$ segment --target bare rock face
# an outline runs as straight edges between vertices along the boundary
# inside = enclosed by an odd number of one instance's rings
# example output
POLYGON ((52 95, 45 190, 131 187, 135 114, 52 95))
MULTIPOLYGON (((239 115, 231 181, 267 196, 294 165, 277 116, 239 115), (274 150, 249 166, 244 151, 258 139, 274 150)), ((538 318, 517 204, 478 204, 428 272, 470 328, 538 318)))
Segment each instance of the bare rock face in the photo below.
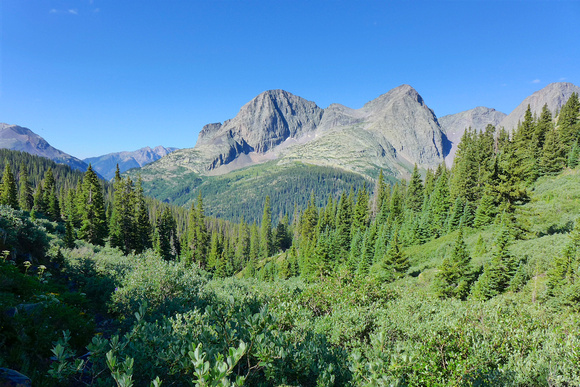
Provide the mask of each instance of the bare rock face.
POLYGON ((67 165, 77 170, 86 171, 88 167, 86 163, 68 154, 53 147, 43 138, 27 128, 3 123, 0 123, 0 148, 4 148, 12 150, 20 151, 47 158, 59 163, 67 165))
POLYGON ((223 123, 207 124, 200 132, 196 146, 192 149, 180 150, 157 162, 154 168, 167 171, 178 165, 196 173, 213 174, 226 173, 234 169, 278 158, 281 162, 298 161, 321 165, 334 166, 366 174, 379 167, 397 176, 407 174, 415 162, 421 167, 433 168, 442 162, 450 147, 433 112, 427 106, 417 91, 407 85, 402 85, 368 103, 360 109, 354 109, 338 104, 332 104, 326 109, 319 108, 315 103, 281 90, 266 91, 243 106, 236 117, 223 123))
POLYGON ((242 107, 236 117, 221 124, 207 124, 200 133, 198 141, 195 148, 206 154, 203 148, 212 147, 218 152, 209 162, 207 168, 212 169, 228 163, 240 155, 252 152, 263 154, 290 138, 296 138, 315 130, 322 117, 323 110, 314 103, 282 90, 271 90, 260 94, 242 107))
POLYGON ((491 108, 483 107, 476 107, 476 108, 450 115, 444 116, 438 119, 442 129, 451 143, 451 148, 449 153, 446 157, 446 161, 447 165, 451 166, 459 143, 466 129, 470 127, 475 130, 482 131, 490 124, 498 127, 500 123, 506 116, 506 114, 491 108))
POLYGON ((83 159, 88 164, 90 163, 95 170, 106 179, 110 179, 114 177, 117 165, 119 165, 119 169, 121 173, 133 168, 141 167, 157 160, 176 150, 177 148, 158 146, 154 148, 146 147, 133 151, 128 151, 112 153, 96 157, 83 159))
POLYGON ((432 167, 442 162, 449 149, 448 143, 432 110, 427 107, 422 98, 415 89, 408 85, 402 85, 368 103, 361 109, 366 115, 365 121, 369 122, 366 129, 378 132, 393 145, 398 154, 410 163, 416 163, 420 166, 427 167, 432 167))
POLYGON ((574 92, 580 93, 580 88, 572 83, 562 82, 552 83, 528 97, 506 117, 500 122, 499 126, 504 128, 510 132, 517 128, 518 122, 522 122, 529 104, 532 114, 540 114, 545 103, 553 114, 563 106, 574 92))

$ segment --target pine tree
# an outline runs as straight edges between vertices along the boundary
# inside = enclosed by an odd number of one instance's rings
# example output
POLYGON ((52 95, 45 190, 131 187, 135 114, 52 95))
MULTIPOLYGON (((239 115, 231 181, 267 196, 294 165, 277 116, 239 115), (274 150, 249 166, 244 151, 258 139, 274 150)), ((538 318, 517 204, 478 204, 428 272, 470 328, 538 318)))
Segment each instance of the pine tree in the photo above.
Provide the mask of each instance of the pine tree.
POLYGON ((45 174, 43 183, 44 191, 44 195, 43 202, 45 205, 46 213, 45 213, 50 220, 56 221, 61 219, 59 202, 57 197, 56 188, 56 182, 54 178, 53 172, 51 167, 49 167, 45 174))
POLYGON ((574 144, 577 143, 580 133, 580 101, 577 93, 573 93, 566 103, 562 108, 558 117, 558 122, 557 124, 560 141, 564 148, 564 154, 567 154, 574 144))
POLYGON ((549 294, 553 296, 564 293, 570 301, 580 301, 580 295, 578 287, 580 276, 580 218, 576 220, 574 227, 569 236, 569 241, 560 255, 554 259, 553 264, 548 273, 548 282, 547 286, 549 294))
POLYGON ((23 162, 20 167, 20 174, 19 183, 20 187, 19 196, 19 202, 20 208, 26 211, 30 211, 34 204, 34 200, 33 196, 32 187, 30 183, 28 174, 27 169, 23 162))
POLYGON ((510 228, 504 221, 498 236, 495 242, 495 251, 491 261, 484 266, 484 271, 472 289, 472 294, 474 298, 483 300, 491 298, 501 293, 507 289, 516 269, 513 258, 508 248, 511 239, 510 228))
POLYGON ((471 259, 467 250, 467 247, 464 241, 462 229, 460 229, 451 254, 450 256, 445 257, 437 273, 435 281, 435 290, 438 296, 445 298, 453 298, 465 299, 469 292, 470 277, 469 276, 470 271, 469 264, 471 259))
POLYGON ((316 226, 317 228, 319 214, 315 202, 314 192, 311 191, 310 199, 307 207, 300 218, 300 232, 303 238, 310 240, 315 239, 316 235, 316 226))
POLYGON ((4 172, 2 176, 2 181, 0 187, 0 204, 9 206, 15 209, 19 209, 18 200, 18 196, 15 179, 10 167, 8 160, 6 158, 4 172))
POLYGON ((415 212, 421 212, 422 206, 424 199, 424 190, 423 185, 420 174, 419 175, 417 164, 415 164, 407 192, 406 201, 406 207, 411 210, 415 212))
POLYGON ((260 233, 260 257, 265 258, 269 257, 273 252, 271 217, 270 197, 266 196, 263 213, 261 226, 260 233))
POLYGON ((365 230, 368 224, 369 219, 368 206, 369 200, 369 196, 366 187, 365 183, 362 188, 358 191, 355 205, 354 210, 352 222, 352 230, 365 230))
POLYGON ((102 187, 95 172, 90 165, 85 174, 83 180, 81 194, 78 199, 81 218, 81 226, 78 233, 80 238, 90 243, 98 245, 102 245, 107 234, 107 229, 105 209, 102 187))
POLYGON ((496 206, 491 195, 484 194, 476 211, 473 223, 474 228, 479 228, 491 223, 496 215, 496 206))
POLYGON ((540 165, 541 173, 544 175, 552 175, 560 172, 565 167, 564 148, 559 138, 559 132, 554 129, 552 129, 547 132, 543 148, 541 152, 540 165))
POLYGON ((379 173, 379 176, 376 182, 373 194, 371 213, 371 217, 377 217, 381 209, 383 202, 385 198, 387 187, 384 178, 383 170, 381 169, 379 173))
POLYGON ((152 237, 152 228, 149 217, 148 209, 146 204, 142 186, 142 180, 140 175, 135 188, 134 199, 134 216, 135 238, 135 253, 141 253, 152 246, 151 235, 152 237))
POLYGON ((435 187, 431 196, 429 206, 431 225, 431 234, 437 237, 443 235, 446 228, 446 224, 449 211, 451 205, 450 202, 450 197, 448 181, 448 176, 446 170, 443 170, 440 176, 437 180, 435 187))
POLYGON ((126 254, 132 251, 136 248, 137 231, 135 221, 135 198, 133 184, 129 177, 122 179, 119 174, 114 181, 114 188, 112 208, 112 212, 109 223, 109 235, 111 246, 120 248, 126 254))
POLYGON ((448 226, 448 232, 452 232, 459 228, 461 224, 461 220, 464 214, 464 207, 465 205, 463 197, 458 196, 455 201, 450 213, 449 217, 448 226))
POLYGON ((398 231, 395 231, 383 263, 383 268, 387 274, 387 279, 394 279, 400 277, 409 269, 410 265, 408 258, 403 252, 398 236, 398 231))
POLYGON ((169 207, 165 207, 158 217, 155 234, 155 250, 164 260, 174 260, 179 254, 178 237, 177 239, 176 224, 174 218, 169 207))
POLYGON ((349 197, 343 192, 339 200, 336 218, 337 242, 338 247, 345 251, 349 250, 351 239, 352 215, 352 203, 349 197))

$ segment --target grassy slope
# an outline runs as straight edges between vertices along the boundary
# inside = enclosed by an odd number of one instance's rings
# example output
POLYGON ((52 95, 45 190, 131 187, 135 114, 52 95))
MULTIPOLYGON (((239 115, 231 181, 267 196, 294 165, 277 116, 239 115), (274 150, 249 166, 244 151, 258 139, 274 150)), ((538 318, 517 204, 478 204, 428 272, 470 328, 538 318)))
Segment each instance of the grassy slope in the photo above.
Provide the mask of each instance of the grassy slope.
MULTIPOLYGON (((580 169, 566 171, 556 177, 544 177, 538 180, 530 190, 530 202, 518 209, 518 221, 528 229, 529 233, 525 239, 515 241, 511 244, 510 252, 519 258, 527 258, 527 269, 531 278, 540 280, 535 285, 544 283, 545 274, 554 258, 561 253, 568 240, 568 233, 572 228, 574 221, 580 217, 580 169)), ((429 285, 444 257, 452 251, 457 231, 422 245, 409 247, 404 251, 409 255, 412 266, 408 272, 418 275, 416 285, 424 287, 429 292, 429 285)), ((465 235, 465 240, 471 254, 473 265, 478 266, 491 259, 495 237, 499 229, 498 225, 493 224, 483 229, 477 230, 466 230, 465 235), (477 252, 476 244, 480 234, 484 240, 486 248, 484 252, 477 252)))
POLYGON ((344 190, 349 190, 351 186, 356 188, 370 182, 358 174, 334 168, 316 166, 300 163, 289 163, 281 165, 274 161, 262 164, 234 171, 225 175, 215 176, 203 176, 183 170, 179 177, 165 178, 155 178, 155 169, 145 169, 130 171, 131 175, 142 174, 145 193, 158 199, 177 205, 187 205, 202 192, 207 215, 236 220, 243 215, 247 221, 258 220, 255 216, 261 216, 263 205, 266 195, 270 195, 273 218, 277 219, 287 213, 292 215, 295 203, 300 207, 305 206, 313 189, 321 207, 329 193, 336 197, 344 190))

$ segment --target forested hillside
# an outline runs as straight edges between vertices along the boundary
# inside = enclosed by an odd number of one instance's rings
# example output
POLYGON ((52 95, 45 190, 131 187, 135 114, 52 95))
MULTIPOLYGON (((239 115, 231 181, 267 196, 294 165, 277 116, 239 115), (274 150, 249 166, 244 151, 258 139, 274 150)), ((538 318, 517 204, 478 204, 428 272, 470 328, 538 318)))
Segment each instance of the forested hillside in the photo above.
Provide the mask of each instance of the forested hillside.
POLYGON ((575 93, 558 113, 546 108, 536 118, 529 109, 514 133, 490 125, 483 131, 465 130, 451 170, 442 163, 435 171, 414 169, 410 181, 388 182, 381 173, 371 185, 345 177, 333 187, 336 194, 321 198, 313 182, 326 176, 322 170, 293 180, 276 169, 266 177, 271 183, 250 214, 231 212, 237 223, 209 216, 204 210, 211 197, 211 184, 232 186, 223 204, 240 200, 250 169, 238 171, 240 179, 207 181, 187 210, 146 198, 139 178, 118 175, 106 186, 90 168, 82 177, 31 158, 23 159, 19 153, 6 153, 0 190, 0 311, 0 366, 18 370, 42 385, 290 385, 319 386, 365 385, 456 386, 463 385, 568 386, 580 384, 580 290, 577 279, 580 274, 580 103, 575 93), (297 192, 308 200, 304 206, 273 208, 271 204, 277 188, 286 189, 303 181, 309 192, 297 192))

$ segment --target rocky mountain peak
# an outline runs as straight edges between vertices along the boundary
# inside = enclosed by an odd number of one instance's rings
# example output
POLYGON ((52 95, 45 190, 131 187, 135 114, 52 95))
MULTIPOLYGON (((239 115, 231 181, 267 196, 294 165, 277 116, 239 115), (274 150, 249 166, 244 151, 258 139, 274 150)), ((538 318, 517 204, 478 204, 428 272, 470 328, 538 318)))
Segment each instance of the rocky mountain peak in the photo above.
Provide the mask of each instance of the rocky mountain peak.
POLYGON ((557 82, 548 85, 542 89, 535 92, 523 100, 521 104, 516 107, 511 113, 500 122, 499 126, 504 128, 510 131, 515 129, 519 122, 523 121, 524 115, 529 104, 532 113, 539 115, 544 105, 547 104, 549 109, 553 114, 563 106, 574 92, 580 93, 580 87, 568 82, 557 82))

